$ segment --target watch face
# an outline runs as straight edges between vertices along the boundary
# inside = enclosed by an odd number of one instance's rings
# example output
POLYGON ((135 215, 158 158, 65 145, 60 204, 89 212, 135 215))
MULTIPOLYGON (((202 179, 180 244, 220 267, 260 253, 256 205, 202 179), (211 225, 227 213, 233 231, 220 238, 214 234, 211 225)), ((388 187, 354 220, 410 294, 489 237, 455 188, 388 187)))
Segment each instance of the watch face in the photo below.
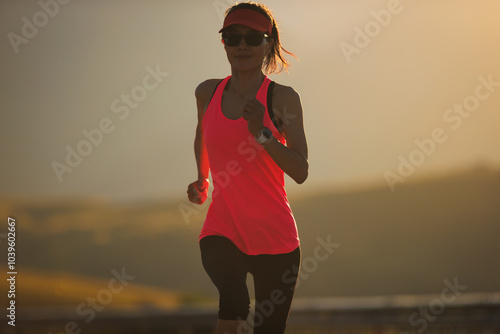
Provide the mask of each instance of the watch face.
POLYGON ((268 128, 264 128, 262 132, 264 136, 268 139, 272 136, 272 131, 268 128))

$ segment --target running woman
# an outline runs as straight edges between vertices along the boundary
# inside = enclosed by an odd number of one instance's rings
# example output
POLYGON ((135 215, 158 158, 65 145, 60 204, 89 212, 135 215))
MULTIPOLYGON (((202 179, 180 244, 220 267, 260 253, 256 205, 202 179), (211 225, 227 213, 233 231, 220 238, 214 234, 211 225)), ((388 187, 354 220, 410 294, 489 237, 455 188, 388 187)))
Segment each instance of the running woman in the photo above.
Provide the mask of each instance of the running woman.
POLYGON ((260 4, 246 1, 227 9, 221 33, 223 43, 231 69, 231 75, 223 79, 212 79, 202 82, 195 91, 198 114, 195 142, 195 154, 199 178, 188 186, 188 199, 194 203, 201 204, 207 199, 209 186, 209 171, 212 175, 213 185, 212 200, 199 239, 203 267, 220 293, 217 334, 246 333, 246 321, 249 313, 250 303, 246 282, 247 272, 252 274, 255 286, 255 310, 253 319, 249 319, 256 333, 278 334, 284 332, 300 267, 301 254, 297 229, 284 187, 284 172, 300 185, 308 177, 308 153, 299 94, 293 88, 272 82, 266 75, 280 72, 289 66, 282 53, 291 54, 281 46, 277 24, 268 8, 260 4))

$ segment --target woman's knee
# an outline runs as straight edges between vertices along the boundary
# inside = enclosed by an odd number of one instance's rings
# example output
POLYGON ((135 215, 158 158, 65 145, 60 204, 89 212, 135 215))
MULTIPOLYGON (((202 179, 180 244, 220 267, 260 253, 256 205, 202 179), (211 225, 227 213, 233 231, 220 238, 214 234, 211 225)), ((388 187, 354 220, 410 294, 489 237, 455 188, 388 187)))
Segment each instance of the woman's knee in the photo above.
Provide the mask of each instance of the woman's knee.
POLYGON ((248 317, 250 306, 250 302, 247 289, 246 291, 240 293, 230 292, 220 292, 219 307, 219 319, 226 320, 241 320, 245 321, 248 317))

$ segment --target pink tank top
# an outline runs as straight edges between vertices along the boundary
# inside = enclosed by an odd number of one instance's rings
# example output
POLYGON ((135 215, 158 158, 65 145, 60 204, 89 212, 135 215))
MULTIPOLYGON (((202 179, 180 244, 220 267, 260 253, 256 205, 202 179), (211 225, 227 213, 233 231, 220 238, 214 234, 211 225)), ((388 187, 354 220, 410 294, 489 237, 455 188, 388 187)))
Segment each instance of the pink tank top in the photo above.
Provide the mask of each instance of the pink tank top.
MULTIPOLYGON (((272 159, 262 146, 258 144, 248 130, 247 121, 242 118, 231 120, 224 116, 221 109, 222 94, 227 83, 231 76, 227 76, 218 86, 206 110, 203 122, 204 136, 213 182, 212 202, 209 208, 200 236, 200 241, 204 236, 215 235, 227 237, 243 252, 250 255, 265 254, 279 254, 292 252, 300 245, 295 220, 290 207, 284 187, 284 173, 272 159)), ((266 108, 264 119, 264 125, 272 130, 273 134, 281 143, 285 144, 285 139, 274 126, 269 116, 266 103, 268 86, 271 80, 265 77, 256 97, 266 108)))

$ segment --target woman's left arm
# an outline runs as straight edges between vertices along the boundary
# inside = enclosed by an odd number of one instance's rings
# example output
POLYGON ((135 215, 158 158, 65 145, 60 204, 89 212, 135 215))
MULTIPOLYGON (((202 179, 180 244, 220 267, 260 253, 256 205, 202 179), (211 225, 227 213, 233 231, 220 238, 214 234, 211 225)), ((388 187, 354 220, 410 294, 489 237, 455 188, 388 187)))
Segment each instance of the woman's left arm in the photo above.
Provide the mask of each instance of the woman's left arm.
MULTIPOLYGON (((301 184, 307 179, 309 166, 308 159, 308 151, 305 133, 303 123, 303 113, 299 94, 292 87, 280 86, 276 85, 273 97, 273 109, 283 125, 284 128, 283 133, 287 142, 286 146, 280 143, 274 136, 266 143, 262 145, 278 166, 297 183, 301 184)), ((265 107, 256 99, 248 103, 244 110, 244 117, 249 123, 249 130, 255 137, 263 126, 263 115, 265 111, 265 107)))

